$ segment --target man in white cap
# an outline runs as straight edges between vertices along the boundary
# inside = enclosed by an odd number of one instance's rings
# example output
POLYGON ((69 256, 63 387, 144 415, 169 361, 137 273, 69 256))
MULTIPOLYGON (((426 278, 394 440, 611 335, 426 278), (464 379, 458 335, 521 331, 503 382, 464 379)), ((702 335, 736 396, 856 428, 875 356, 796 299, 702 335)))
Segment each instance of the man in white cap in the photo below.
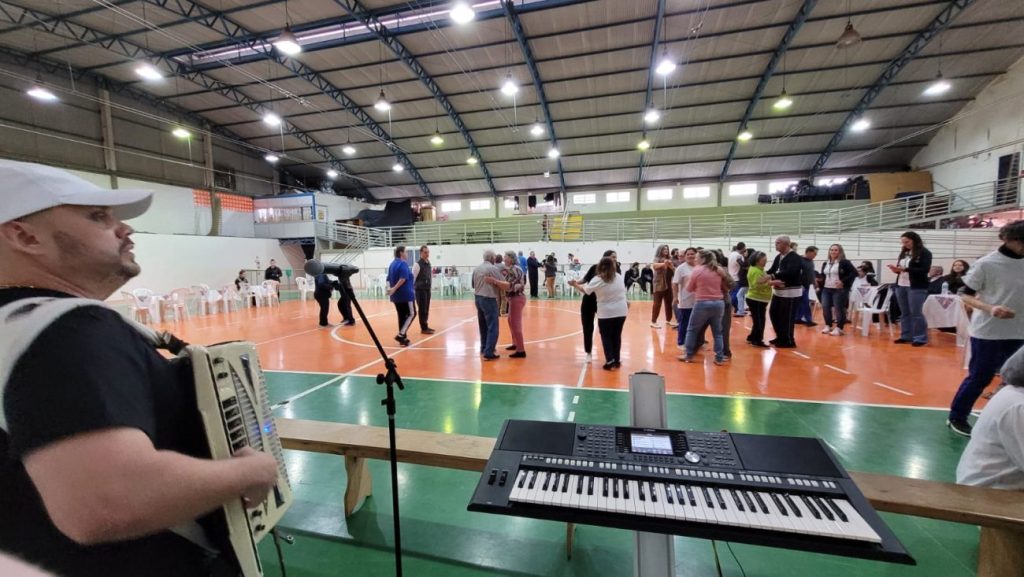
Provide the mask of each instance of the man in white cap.
POLYGON ((278 477, 275 458, 248 449, 232 459, 219 461, 202 458, 204 438, 192 387, 180 385, 181 365, 168 362, 131 326, 101 302, 141 270, 133 255, 132 228, 121 220, 139 216, 150 206, 150 190, 105 190, 60 169, 0 159, 0 511, 0 549, 62 576, 136 576, 232 575, 237 574, 215 548, 218 535, 204 530, 204 516, 233 499, 265 496, 278 477), (39 321, 69 297, 96 301, 39 321))

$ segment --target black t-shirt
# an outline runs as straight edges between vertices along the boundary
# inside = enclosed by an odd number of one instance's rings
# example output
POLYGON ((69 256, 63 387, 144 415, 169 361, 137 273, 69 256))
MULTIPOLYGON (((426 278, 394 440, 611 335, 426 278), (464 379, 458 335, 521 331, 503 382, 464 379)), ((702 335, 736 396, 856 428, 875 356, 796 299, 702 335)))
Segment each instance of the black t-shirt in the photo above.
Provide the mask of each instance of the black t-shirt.
MULTIPOLYGON (((95 546, 79 546, 55 528, 21 461, 26 454, 72 435, 111 428, 130 427, 144 431, 157 448, 198 456, 208 455, 188 363, 172 363, 158 353, 115 312, 98 306, 73 309, 43 331, 15 364, 4 392, 2 409, 7 417, 7 430, 0 433, 0 548, 64 577, 138 577, 207 575, 208 556, 198 547, 169 531, 138 539, 95 546)), ((0 306, 28 297, 69 295, 47 290, 19 288, 0 290, 0 306)))

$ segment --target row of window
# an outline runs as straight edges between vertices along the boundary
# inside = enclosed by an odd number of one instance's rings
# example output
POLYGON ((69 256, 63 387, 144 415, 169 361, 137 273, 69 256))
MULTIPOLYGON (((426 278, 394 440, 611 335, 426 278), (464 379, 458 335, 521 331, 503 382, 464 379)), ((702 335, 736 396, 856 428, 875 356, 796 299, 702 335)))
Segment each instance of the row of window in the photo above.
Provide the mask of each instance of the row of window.
MULTIPOLYGON (((727 185, 727 195, 733 197, 752 196, 758 193, 758 183, 736 183, 727 185)), ((686 200, 711 198, 711 186, 707 185, 682 187, 682 198, 686 200)), ((675 192, 673 188, 647 189, 646 196, 648 201, 668 201, 673 200, 675 192)), ((573 193, 569 202, 574 205, 588 205, 597 203, 598 193, 573 193)), ((631 191, 626 191, 605 192, 605 203, 627 203, 631 201, 631 191)), ((768 186, 768 193, 772 194, 783 191, 790 186, 798 184, 796 180, 771 182, 768 186)), ((458 212, 462 210, 462 202, 441 202, 440 209, 442 213, 458 212)), ((491 199, 469 201, 469 210, 489 210, 491 206, 491 199)), ((822 178, 817 181, 817 185, 826 185, 843 182, 846 178, 822 178)), ((511 199, 504 199, 504 206, 507 210, 515 207, 515 201, 511 199)))

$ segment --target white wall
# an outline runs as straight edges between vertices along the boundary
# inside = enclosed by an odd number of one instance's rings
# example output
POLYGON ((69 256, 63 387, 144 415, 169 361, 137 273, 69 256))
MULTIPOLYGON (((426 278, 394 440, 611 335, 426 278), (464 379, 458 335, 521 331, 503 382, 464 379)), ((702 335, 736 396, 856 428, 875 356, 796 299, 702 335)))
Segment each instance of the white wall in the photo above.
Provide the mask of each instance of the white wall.
MULTIPOLYGON (((372 206, 368 204, 348 197, 317 193, 315 196, 315 203, 317 207, 322 207, 326 209, 326 221, 331 222, 338 220, 344 220, 354 218, 361 211, 372 206)), ((379 205, 377 210, 382 210, 384 205, 379 205)))
POLYGON ((1024 150, 1024 86, 1024 58, 980 92, 974 101, 967 105, 960 114, 968 116, 942 128, 933 138, 928 146, 921 150, 912 161, 915 170, 929 170, 932 174, 937 190, 967 186, 997 180, 999 157, 1024 150))
POLYGON ((139 232, 162 234, 207 234, 210 229, 210 210, 206 209, 206 220, 202 223, 196 216, 197 209, 194 205, 192 189, 123 178, 119 178, 118 188, 135 188, 153 190, 154 194, 150 209, 144 214, 127 222, 139 232))
MULTIPOLYGON (((145 288, 164 293, 176 288, 185 288, 201 283, 217 288, 233 282, 239 270, 255 268, 255 260, 259 259, 262 267, 266 267, 271 258, 276 259, 283 270, 288 267, 289 259, 276 239, 258 239, 135 233, 133 237, 136 260, 142 267, 142 273, 122 289, 145 288)), ((114 294, 111 299, 120 299, 120 294, 114 294)))

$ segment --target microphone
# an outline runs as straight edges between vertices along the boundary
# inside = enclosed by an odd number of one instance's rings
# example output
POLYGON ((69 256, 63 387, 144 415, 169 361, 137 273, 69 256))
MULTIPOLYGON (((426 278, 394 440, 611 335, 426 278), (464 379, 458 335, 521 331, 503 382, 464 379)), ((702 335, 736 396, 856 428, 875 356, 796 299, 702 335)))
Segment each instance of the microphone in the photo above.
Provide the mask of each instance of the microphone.
POLYGON ((347 278, 353 274, 359 272, 359 268, 350 264, 322 263, 321 261, 313 259, 306 262, 304 266, 304 272, 312 276, 326 273, 335 275, 342 279, 347 278))

